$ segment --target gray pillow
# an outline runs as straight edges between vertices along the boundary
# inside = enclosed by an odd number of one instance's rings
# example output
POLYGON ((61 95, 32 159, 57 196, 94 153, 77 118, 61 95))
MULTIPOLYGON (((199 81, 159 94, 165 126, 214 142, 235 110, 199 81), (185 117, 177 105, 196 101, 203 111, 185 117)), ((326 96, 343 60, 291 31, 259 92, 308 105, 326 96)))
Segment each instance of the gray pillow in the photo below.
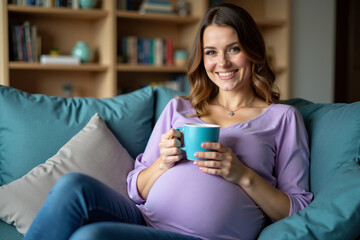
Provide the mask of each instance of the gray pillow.
POLYGON ((87 174, 103 182, 126 196, 127 196, 126 183, 126 178, 129 171, 133 168, 134 160, 122 146, 113 134, 107 127, 105 123, 100 116, 96 113, 82 130, 68 141, 54 156, 50 158, 44 163, 37 166, 21 178, 0 187, 0 219, 15 226, 20 233, 25 234, 28 229, 50 190, 58 178, 66 173, 73 172, 79 172, 87 174))

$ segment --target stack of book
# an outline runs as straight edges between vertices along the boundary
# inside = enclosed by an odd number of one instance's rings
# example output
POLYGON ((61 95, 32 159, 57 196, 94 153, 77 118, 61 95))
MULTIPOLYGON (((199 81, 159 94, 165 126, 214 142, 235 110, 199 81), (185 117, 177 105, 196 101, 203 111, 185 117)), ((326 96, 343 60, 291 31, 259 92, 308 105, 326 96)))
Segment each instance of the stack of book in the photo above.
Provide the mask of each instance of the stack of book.
POLYGON ((66 65, 80 65, 80 60, 78 57, 74 57, 69 55, 58 55, 54 56, 50 55, 41 55, 40 59, 40 63, 43 64, 47 64, 66 65))
POLYGON ((140 6, 139 13, 144 14, 148 13, 163 14, 175 14, 174 8, 169 0, 144 0, 142 4, 140 6))
POLYGON ((22 6, 28 6, 47 7, 65 7, 69 8, 78 9, 79 7, 79 0, 9 0, 10 5, 11 4, 14 4, 22 6))
POLYGON ((173 66, 173 52, 174 52, 172 39, 152 38, 138 38, 135 36, 127 36, 122 38, 121 45, 121 58, 123 63, 136 64, 154 65, 159 66, 173 66))
POLYGON ((41 40, 37 33, 37 27, 34 25, 30 25, 30 21, 25 21, 22 25, 18 25, 10 26, 9 33, 9 49, 10 61, 15 61, 34 62, 38 61, 39 52, 41 48, 41 40))

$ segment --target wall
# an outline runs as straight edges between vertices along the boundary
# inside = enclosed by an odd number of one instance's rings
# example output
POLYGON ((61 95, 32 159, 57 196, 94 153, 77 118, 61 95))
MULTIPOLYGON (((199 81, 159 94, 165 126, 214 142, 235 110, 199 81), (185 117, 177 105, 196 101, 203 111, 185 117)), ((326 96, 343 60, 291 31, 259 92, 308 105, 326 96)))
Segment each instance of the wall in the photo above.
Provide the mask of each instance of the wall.
POLYGON ((336 13, 336 0, 291 0, 290 18, 291 24, 290 32, 291 60, 291 74, 290 72, 291 86, 290 93, 292 98, 299 97, 315 102, 322 103, 330 103, 334 101, 334 87, 335 71, 334 67, 335 59, 335 35, 336 13))

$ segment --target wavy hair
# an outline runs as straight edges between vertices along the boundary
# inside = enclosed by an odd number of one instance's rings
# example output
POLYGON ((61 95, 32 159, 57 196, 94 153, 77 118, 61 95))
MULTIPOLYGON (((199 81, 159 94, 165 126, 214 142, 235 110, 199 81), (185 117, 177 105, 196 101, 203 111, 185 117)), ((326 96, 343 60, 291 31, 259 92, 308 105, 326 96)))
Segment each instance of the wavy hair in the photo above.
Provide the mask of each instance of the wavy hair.
POLYGON ((197 116, 204 116, 209 114, 208 106, 210 100, 218 94, 219 90, 217 86, 211 80, 207 75, 203 62, 203 35, 206 28, 211 25, 226 26, 232 27, 237 33, 241 50, 247 56, 251 63, 251 82, 252 88, 256 96, 264 101, 268 104, 273 103, 278 103, 280 97, 278 89, 275 85, 275 76, 266 58, 266 50, 264 40, 255 22, 248 12, 242 8, 232 4, 223 3, 214 6, 207 11, 201 23, 195 38, 194 43, 189 59, 187 67, 187 74, 192 88, 190 94, 184 98, 189 100, 191 104, 197 111, 197 116))

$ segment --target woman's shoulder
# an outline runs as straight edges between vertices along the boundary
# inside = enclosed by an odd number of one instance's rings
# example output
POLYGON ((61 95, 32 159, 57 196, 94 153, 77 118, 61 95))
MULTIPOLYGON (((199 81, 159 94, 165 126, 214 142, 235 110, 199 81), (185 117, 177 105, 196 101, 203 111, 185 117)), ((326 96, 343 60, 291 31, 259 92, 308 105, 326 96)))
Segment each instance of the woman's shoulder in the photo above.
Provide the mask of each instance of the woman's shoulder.
POLYGON ((168 103, 166 108, 170 109, 170 110, 182 113, 190 113, 192 114, 194 110, 193 109, 189 101, 189 100, 183 98, 178 96, 177 96, 173 98, 168 102, 168 103))
POLYGON ((168 105, 179 107, 187 108, 192 106, 191 105, 189 101, 189 100, 186 99, 178 96, 176 96, 170 100, 168 105))
POLYGON ((275 103, 270 106, 272 106, 272 110, 278 114, 286 115, 290 114, 291 115, 297 112, 297 109, 294 107, 290 105, 281 103, 275 103))

